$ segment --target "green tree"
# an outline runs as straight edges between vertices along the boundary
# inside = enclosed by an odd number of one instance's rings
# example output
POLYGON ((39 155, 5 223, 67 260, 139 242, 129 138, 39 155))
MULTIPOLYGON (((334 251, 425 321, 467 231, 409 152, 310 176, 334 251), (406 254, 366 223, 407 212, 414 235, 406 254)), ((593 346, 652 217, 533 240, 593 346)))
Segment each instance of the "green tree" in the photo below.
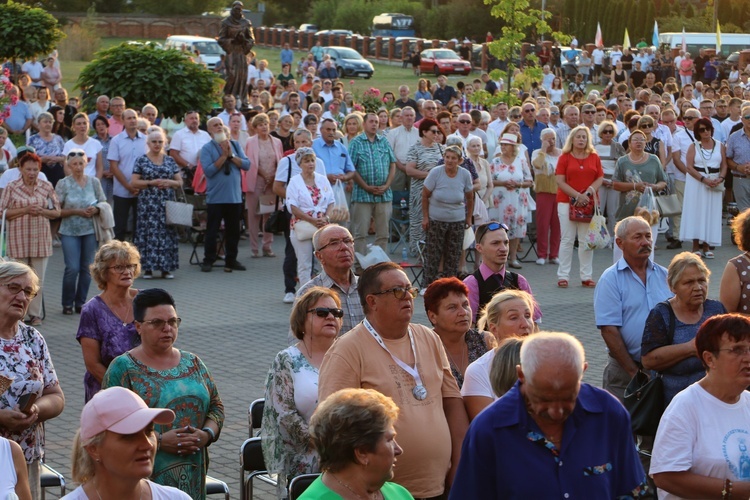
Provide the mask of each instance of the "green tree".
POLYGON ((211 12, 219 10, 227 5, 226 0, 134 0, 133 5, 135 9, 154 14, 161 15, 197 15, 206 12, 211 12))
POLYGON ((685 17, 689 19, 694 18, 695 16, 695 11, 692 5, 693 4, 688 4, 687 8, 685 10, 685 17))
POLYGON ((0 59, 11 59, 14 63, 20 59, 29 59, 36 56, 48 54, 53 51, 57 44, 65 36, 55 18, 40 8, 34 8, 9 0, 7 4, 0 4, 0 59))
POLYGON ((94 109, 96 99, 100 94, 117 95, 124 97, 128 106, 139 109, 149 101, 159 109, 163 116, 182 116, 187 110, 195 109, 207 114, 219 96, 221 89, 221 80, 217 74, 198 64, 193 63, 187 55, 179 51, 158 49, 150 44, 140 45, 123 44, 96 53, 94 60, 83 69, 75 86, 82 90, 84 108, 94 109))

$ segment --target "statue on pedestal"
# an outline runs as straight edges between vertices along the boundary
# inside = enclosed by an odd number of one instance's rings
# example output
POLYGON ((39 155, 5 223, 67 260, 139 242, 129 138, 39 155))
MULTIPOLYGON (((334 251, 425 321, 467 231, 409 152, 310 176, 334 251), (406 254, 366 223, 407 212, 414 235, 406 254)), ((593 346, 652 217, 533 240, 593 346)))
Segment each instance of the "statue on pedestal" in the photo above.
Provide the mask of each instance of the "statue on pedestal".
POLYGON ((248 99, 248 88, 247 84, 248 66, 246 56, 254 46, 254 39, 251 22, 244 17, 243 9, 244 5, 241 1, 236 1, 232 4, 230 16, 222 21, 218 39, 218 42, 225 52, 226 82, 224 89, 224 95, 230 94, 235 96, 241 108, 247 107, 248 99))

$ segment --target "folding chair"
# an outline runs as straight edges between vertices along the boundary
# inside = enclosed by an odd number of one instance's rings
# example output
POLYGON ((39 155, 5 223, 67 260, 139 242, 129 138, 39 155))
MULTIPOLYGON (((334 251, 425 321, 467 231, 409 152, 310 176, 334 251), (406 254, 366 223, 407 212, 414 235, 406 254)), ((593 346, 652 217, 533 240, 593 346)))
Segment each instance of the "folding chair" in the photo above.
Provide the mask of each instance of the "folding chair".
POLYGON ((264 407, 265 401, 263 397, 255 400, 249 405, 248 412, 249 438, 259 435, 264 407))
POLYGON ((392 206, 392 215, 389 221, 389 232, 390 234, 388 248, 388 252, 392 254, 402 245, 408 246, 409 222, 409 212, 408 208, 409 198, 409 191, 393 191, 392 206), (402 199, 406 201, 407 205, 406 209, 402 210, 401 203, 402 199))
POLYGON ((213 495, 220 494, 225 496, 225 500, 230 500, 230 495, 228 485, 224 482, 214 478, 210 476, 206 476, 206 495, 213 495))
POLYGON ((420 287, 423 274, 423 254, 425 243, 426 242, 422 240, 417 243, 417 250, 418 254, 416 263, 402 262, 399 264, 406 273, 407 269, 412 275, 412 282, 414 286, 420 287))
POLYGON ((253 437, 246 440, 242 445, 240 449, 240 500, 252 500, 254 496, 253 489, 253 482, 255 478, 274 486, 278 485, 275 479, 269 476, 264 461, 261 445, 261 437, 253 437))
MULTIPOLYGON (((537 239, 537 235, 536 224, 534 219, 528 223, 526 236, 527 236, 529 243, 529 247, 526 251, 523 256, 518 259, 521 262, 535 262, 539 257, 536 247, 537 239), (535 257, 527 258, 532 251, 535 257)), ((535 218, 535 211, 534 216, 535 218)))
POLYGON ((64 476, 42 462, 41 467, 40 479, 41 487, 41 499, 45 500, 46 496, 46 488, 60 488, 60 498, 66 495, 66 482, 64 476))
POLYGON ((320 475, 318 472, 314 474, 305 474, 298 476, 294 477, 291 481, 288 489, 289 493, 289 500, 297 500, 304 492, 320 475))
MULTIPOLYGON (((189 261, 191 265, 199 265, 203 262, 198 253, 198 247, 204 242, 207 222, 207 204, 205 195, 186 194, 186 200, 194 206, 193 215, 193 225, 190 229, 190 240, 192 244, 192 250, 189 261)), ((222 226, 219 232, 217 260, 223 260, 224 242, 224 231, 222 226)))

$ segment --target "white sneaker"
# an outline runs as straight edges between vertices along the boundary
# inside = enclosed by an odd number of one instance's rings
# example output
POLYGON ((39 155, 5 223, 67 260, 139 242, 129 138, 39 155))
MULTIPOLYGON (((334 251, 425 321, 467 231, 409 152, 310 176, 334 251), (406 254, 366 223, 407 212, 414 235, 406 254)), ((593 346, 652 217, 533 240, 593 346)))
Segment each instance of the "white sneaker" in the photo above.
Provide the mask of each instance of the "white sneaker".
POLYGON ((421 290, 420 288, 419 295, 423 297, 425 294, 427 288, 422 288, 421 290))
POLYGON ((553 258, 549 260, 550 264, 559 265, 560 262, 558 258, 553 258))
POLYGON ((295 299, 295 294, 291 292, 287 292, 284 297, 283 300, 284 303, 289 304, 294 303, 295 299))
POLYGON ((540 258, 536 260, 536 264, 539 265, 545 265, 546 263, 546 259, 542 258, 540 258))

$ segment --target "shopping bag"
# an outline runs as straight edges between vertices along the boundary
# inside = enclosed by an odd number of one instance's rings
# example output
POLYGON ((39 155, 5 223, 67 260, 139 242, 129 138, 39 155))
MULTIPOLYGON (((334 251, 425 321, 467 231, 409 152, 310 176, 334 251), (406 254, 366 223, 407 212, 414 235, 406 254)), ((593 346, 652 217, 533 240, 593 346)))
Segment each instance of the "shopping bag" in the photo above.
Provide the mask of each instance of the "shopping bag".
POLYGON ((660 215, 656 202, 656 198, 651 187, 646 187, 640 198, 639 202, 634 211, 634 215, 641 217, 648 222, 650 226, 658 224, 660 215))
POLYGON ((350 216, 344 185, 341 180, 337 180, 333 187, 334 205, 329 216, 330 220, 334 222, 344 222, 349 221, 350 216))
POLYGON ((471 247, 475 240, 475 235, 474 231, 472 227, 467 227, 464 232, 463 243, 462 247, 464 251, 465 250, 471 247))
POLYGON ((595 208, 595 212, 589 225, 586 238, 586 242, 588 250, 602 249, 607 248, 611 241, 611 236, 608 231, 606 224, 606 218, 602 215, 598 205, 595 208))

